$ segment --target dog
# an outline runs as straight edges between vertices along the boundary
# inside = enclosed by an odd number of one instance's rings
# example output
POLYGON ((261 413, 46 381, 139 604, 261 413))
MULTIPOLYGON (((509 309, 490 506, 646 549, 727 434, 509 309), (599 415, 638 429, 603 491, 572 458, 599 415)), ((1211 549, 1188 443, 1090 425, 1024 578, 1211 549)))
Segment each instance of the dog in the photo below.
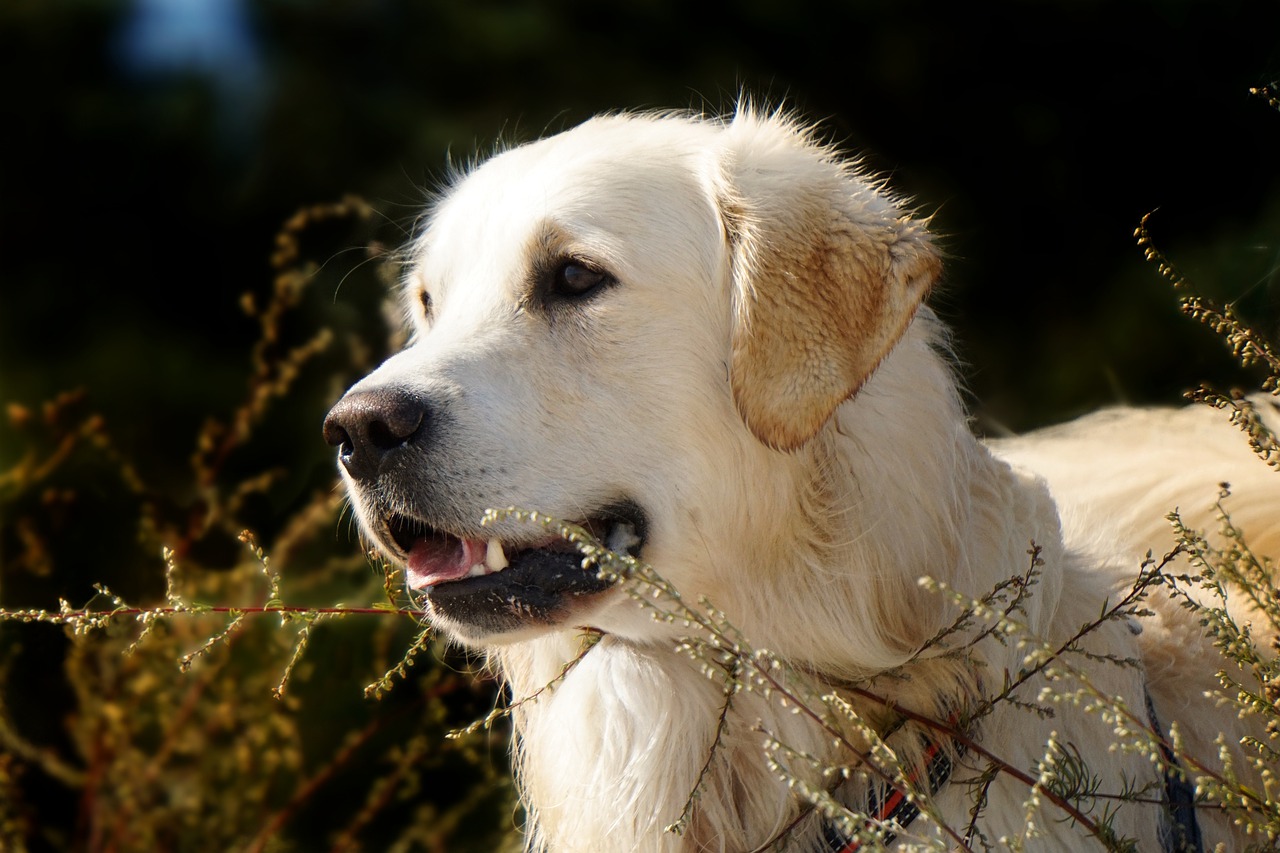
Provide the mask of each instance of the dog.
POLYGON ((440 632, 488 656, 514 696, 514 771, 527 816, 524 845, 532 851, 665 851, 842 850, 925 843, 943 849, 1103 850, 1097 835, 1134 840, 1139 851, 1245 843, 1222 809, 1171 809, 1187 754, 1215 765, 1220 732, 1232 750, 1251 725, 1208 696, 1224 663, 1188 612, 1158 592, 1142 603, 1147 615, 1098 619, 1135 579, 1144 552, 1173 547, 1164 514, 1176 506, 1208 508, 1225 479, 1270 501, 1247 521, 1270 544, 1280 539, 1275 487, 1239 437, 1211 410, 1115 410, 1060 430, 985 444, 970 429, 940 321, 924 303, 943 266, 926 221, 791 115, 742 106, 728 119, 669 113, 604 115, 560 134, 500 152, 457 177, 432 206, 406 255, 404 293, 412 334, 408 346, 349 389, 323 424, 364 535, 399 566, 440 632), (603 571, 547 528, 490 508, 532 509, 653 568, 664 584, 637 595, 634 576, 603 571), (1075 761, 1097 777, 1096 796, 1046 793, 1075 761), (1070 645, 1075 677, 1035 667, 1034 643, 1070 645), (1155 749, 1177 724, 1179 754, 1155 749), (1130 710, 1117 719, 1090 695, 1130 710), (653 590, 666 591, 667 606, 642 603, 653 590))

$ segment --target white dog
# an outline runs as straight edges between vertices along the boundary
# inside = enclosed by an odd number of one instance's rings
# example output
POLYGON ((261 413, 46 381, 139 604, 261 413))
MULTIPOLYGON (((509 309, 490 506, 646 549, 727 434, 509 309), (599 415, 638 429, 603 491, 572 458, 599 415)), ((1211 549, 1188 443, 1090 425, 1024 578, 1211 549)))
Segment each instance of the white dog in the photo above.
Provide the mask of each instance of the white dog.
MULTIPOLYGON (((1181 790, 1148 751, 1112 748, 1152 718, 1182 728, 1185 750, 1216 764, 1218 732, 1236 744, 1246 725, 1205 697, 1223 663, 1183 611, 1160 599, 1141 627, 1125 619, 1105 620, 1080 643, 1095 656, 1066 655, 1085 679, 1031 677, 1006 701, 984 704, 1036 660, 982 616, 957 624, 961 603, 1030 575, 1032 542, 1043 564, 1031 585, 1003 587, 1013 617, 1052 647, 1067 641, 1133 582, 1144 549, 1170 550, 1166 511, 1211 505, 1222 479, 1278 497, 1265 468, 1212 412, 1108 414, 1072 430, 1010 441, 995 455, 971 434, 934 315, 920 303, 940 273, 940 258, 923 223, 793 120, 743 109, 729 122, 681 116, 611 116, 497 155, 459 179, 434 207, 412 252, 406 281, 413 342, 349 391, 325 421, 363 529, 422 592, 436 627, 489 654, 517 698, 538 695, 515 710, 517 779, 528 813, 526 847, 546 851, 854 850, 867 832, 881 845, 934 841, 944 847, 1023 846, 1038 850, 1103 849, 1086 824, 1095 820, 1149 852, 1177 837, 1235 844, 1227 818, 1206 808, 1192 824, 1161 801, 1181 790), (486 509, 511 505, 574 522, 650 565, 691 603, 705 596, 762 656, 728 663, 685 621, 655 619, 615 577, 583 567, 581 555, 541 528, 508 517, 482 527, 486 509), (1099 777, 1098 798, 1069 799, 1081 822, 1031 784, 1055 785, 1045 757, 1067 764, 1074 755, 1099 777), (1134 712, 1120 722, 1067 697, 1085 684, 1134 712), (1024 466, 1041 467, 1067 503, 1067 540, 1049 486, 1024 466), (783 693, 818 700, 821 714, 797 707, 783 693), (812 808, 798 790, 849 808, 812 808), (1141 788, 1143 803, 1104 799, 1141 788), (897 802, 900 788, 912 789, 917 808, 897 802), (774 685, 750 661, 780 673, 774 685), (1144 434, 1164 443, 1139 451, 1144 434)), ((1280 536, 1276 517, 1245 519, 1262 538, 1280 536)))

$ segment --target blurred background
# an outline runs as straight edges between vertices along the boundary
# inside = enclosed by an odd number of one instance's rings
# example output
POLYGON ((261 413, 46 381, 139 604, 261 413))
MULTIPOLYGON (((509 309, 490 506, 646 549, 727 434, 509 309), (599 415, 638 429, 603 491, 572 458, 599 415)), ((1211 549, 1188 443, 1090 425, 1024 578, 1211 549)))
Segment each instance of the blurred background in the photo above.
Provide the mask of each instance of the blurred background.
MULTIPOLYGON (((482 0, 449 3, 406 0, 5 0, 0 6, 0 67, 6 128, 0 134, 0 469, 0 607, 52 609, 89 602, 99 581, 130 601, 163 601, 165 545, 195 594, 243 604, 265 601, 261 567, 235 534, 251 527, 283 577, 286 599, 316 604, 377 600, 383 586, 336 499, 332 453, 319 438, 322 416, 344 387, 396 345, 388 315, 389 251, 403 242, 446 165, 571 126, 600 110, 670 108, 729 113, 739 92, 795 109, 933 216, 949 268, 931 303, 950 324, 978 428, 993 434, 1036 427, 1110 403, 1173 403, 1201 381, 1249 385, 1217 338, 1178 313, 1175 294, 1137 247, 1132 230, 1149 211, 1154 241, 1199 290, 1235 305, 1273 339, 1280 325, 1280 112, 1249 89, 1280 84, 1280 4, 1269 0, 1050 0, 972 4, 941 2, 482 0)), ((469 677, 469 664, 436 648, 380 703, 360 691, 396 661, 415 633, 406 617, 351 617, 317 626, 284 700, 271 695, 291 655, 297 626, 248 628, 180 674, 176 663, 223 624, 174 619, 126 659, 127 629, 75 641, 59 626, 0 623, 0 850, 494 849, 520 818, 509 802, 502 730, 455 742, 442 737, 493 703, 492 688, 469 677)))

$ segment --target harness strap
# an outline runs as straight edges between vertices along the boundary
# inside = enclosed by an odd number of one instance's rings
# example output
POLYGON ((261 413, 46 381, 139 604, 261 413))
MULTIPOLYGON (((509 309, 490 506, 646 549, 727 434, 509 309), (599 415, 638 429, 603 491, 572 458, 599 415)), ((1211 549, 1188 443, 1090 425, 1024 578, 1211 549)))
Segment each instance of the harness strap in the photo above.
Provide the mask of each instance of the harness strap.
MULTIPOLYGON (((1151 728, 1160 736, 1160 750, 1165 763, 1164 782, 1166 820, 1162 826, 1161 841, 1164 853, 1203 853, 1204 847, 1195 809, 1195 789, 1182 771, 1158 721, 1150 694, 1144 690, 1146 708, 1151 728)), ((920 815, 919 809, 900 788, 885 789, 877 786, 869 793, 865 811, 869 819, 864 825, 869 829, 879 827, 882 831, 882 845, 887 847, 898 838, 894 827, 904 828, 920 815)), ((937 793, 948 781, 954 769, 953 761, 940 742, 931 738, 927 740, 924 756, 930 795, 937 793)), ((832 822, 825 822, 823 829, 825 849, 829 853, 857 853, 863 846, 863 842, 848 837, 832 822)), ((956 742, 956 757, 964 755, 964 744, 956 742)), ((908 778, 913 788, 917 779, 908 778)))
MULTIPOLYGON (((898 834, 892 827, 904 828, 920 814, 918 806, 909 800, 901 788, 877 788, 869 792, 866 812, 869 818, 865 825, 868 829, 879 827, 882 831, 882 844, 887 846, 896 840, 898 834)), ((936 793, 949 780, 954 768, 952 758, 942 747, 942 743, 933 739, 928 739, 923 757, 925 764, 930 795, 936 793)), ((831 853, 855 853, 864 846, 860 840, 848 838, 831 821, 824 824, 825 849, 831 853)), ((957 756, 963 754, 965 746, 957 741, 956 748, 957 756)), ((913 788, 917 779, 909 778, 913 788)))
POLYGON ((1164 731, 1160 724, 1149 692, 1145 692, 1146 708, 1151 728, 1160 736, 1160 750, 1165 763, 1164 784, 1167 819, 1162 827, 1162 846, 1165 853, 1203 853, 1203 843, 1195 809, 1195 791, 1164 736, 1164 731))

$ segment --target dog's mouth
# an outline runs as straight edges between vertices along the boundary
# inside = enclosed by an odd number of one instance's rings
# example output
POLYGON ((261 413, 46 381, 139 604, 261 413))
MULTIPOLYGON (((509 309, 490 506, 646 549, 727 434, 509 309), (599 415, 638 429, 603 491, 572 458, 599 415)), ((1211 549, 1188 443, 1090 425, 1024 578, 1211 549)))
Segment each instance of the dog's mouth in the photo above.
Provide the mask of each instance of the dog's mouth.
MULTIPOLYGON (((502 572, 527 570, 532 564, 568 562, 580 565, 582 555, 572 543, 555 534, 523 544, 513 544, 497 538, 463 538, 434 528, 427 524, 394 512, 386 520, 387 537, 404 557, 408 585, 414 589, 425 590, 441 584, 484 577, 502 572)), ((643 543, 644 523, 638 512, 610 509, 600 516, 576 523, 612 551, 637 556, 643 543)))
MULTIPOLYGON (((583 567, 583 554, 571 543, 555 534, 522 539, 470 536, 444 531, 405 514, 391 513, 384 517, 382 537, 405 567, 406 585, 424 595, 434 615, 448 618, 453 624, 478 629, 483 634, 501 633, 534 624, 555 624, 566 618, 570 603, 608 590, 615 582, 592 567, 583 567)), ((612 551, 638 557, 646 541, 647 518, 636 504, 626 501, 611 505, 577 524, 612 551)))

